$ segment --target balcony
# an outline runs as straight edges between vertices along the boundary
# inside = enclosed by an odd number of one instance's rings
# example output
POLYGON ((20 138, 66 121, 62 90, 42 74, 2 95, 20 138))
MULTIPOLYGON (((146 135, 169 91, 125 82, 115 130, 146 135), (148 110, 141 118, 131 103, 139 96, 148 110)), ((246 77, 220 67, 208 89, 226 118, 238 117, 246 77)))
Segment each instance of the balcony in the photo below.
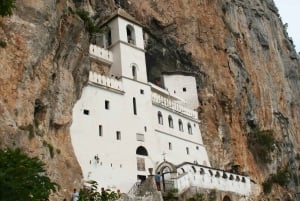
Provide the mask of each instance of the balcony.
POLYGON ((90 71, 89 76, 89 82, 92 84, 96 84, 94 85, 99 86, 103 88, 117 92, 124 93, 124 90, 122 80, 121 80, 114 78, 99 74, 95 72, 90 71))
POLYGON ((170 99, 170 98, 165 97, 154 92, 152 92, 152 103, 159 106, 164 107, 171 110, 179 113, 189 117, 197 120, 198 119, 198 115, 197 112, 187 108, 170 99))
POLYGON ((113 62, 113 56, 112 52, 108 50, 92 44, 90 44, 89 51, 90 57, 105 63, 111 65, 113 62))

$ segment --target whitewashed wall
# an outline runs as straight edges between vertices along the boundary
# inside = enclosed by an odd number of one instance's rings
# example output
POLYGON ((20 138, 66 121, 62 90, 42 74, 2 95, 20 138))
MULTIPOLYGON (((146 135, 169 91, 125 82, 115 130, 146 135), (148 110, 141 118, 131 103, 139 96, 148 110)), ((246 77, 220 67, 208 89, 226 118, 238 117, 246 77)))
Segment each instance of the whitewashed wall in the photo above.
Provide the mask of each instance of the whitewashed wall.
POLYGON ((185 100, 186 100, 186 106, 192 109, 197 109, 199 105, 197 91, 197 87, 195 78, 196 77, 177 74, 169 74, 171 75, 164 74, 162 78, 165 88, 167 88, 171 95, 175 95, 185 100), (184 87, 186 90, 185 92, 183 89, 184 87))

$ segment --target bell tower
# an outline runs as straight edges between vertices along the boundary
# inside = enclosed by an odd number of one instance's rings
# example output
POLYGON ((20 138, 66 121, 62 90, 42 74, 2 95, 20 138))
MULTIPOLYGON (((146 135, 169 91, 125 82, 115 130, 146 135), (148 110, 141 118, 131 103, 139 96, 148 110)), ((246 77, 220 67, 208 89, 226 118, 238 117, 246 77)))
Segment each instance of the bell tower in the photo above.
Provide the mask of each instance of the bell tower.
POLYGON ((114 57, 113 62, 111 65, 110 74, 116 76, 120 76, 139 81, 140 82, 147 83, 147 75, 145 57, 144 43, 143 34, 143 30, 141 24, 137 22, 134 18, 127 13, 123 9, 119 8, 115 14, 111 17, 101 26, 105 31, 105 46, 108 50, 112 52, 114 57))

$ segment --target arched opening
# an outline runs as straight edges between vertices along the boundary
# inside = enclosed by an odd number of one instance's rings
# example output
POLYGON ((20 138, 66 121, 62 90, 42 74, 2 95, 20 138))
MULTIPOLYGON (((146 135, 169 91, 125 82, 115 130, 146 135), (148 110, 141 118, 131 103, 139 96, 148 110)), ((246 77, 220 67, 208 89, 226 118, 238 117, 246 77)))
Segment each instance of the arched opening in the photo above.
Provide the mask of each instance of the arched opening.
POLYGON ((205 172, 203 168, 200 168, 200 173, 201 175, 205 174, 205 172))
POLYGON ((216 178, 220 177, 220 173, 217 171, 215 175, 215 177, 218 177, 216 178))
POLYGON ((163 125, 163 117, 161 112, 159 110, 158 113, 158 123, 162 125, 163 125))
POLYGON ((183 124, 181 119, 180 118, 178 122, 179 126, 179 131, 183 132, 183 124))
POLYGON ((231 201, 230 197, 226 195, 225 197, 224 195, 223 201, 231 201))
POLYGON ((146 167, 145 160, 147 155, 148 157, 148 153, 145 147, 141 146, 140 146, 136 149, 137 161, 137 170, 140 171, 146 171, 146 167))
POLYGON ((193 173, 196 173, 196 169, 193 165, 192 167, 193 173))
POLYGON ((137 155, 148 156, 148 153, 145 147, 141 146, 140 146, 136 149, 136 153, 137 155))
POLYGON ((171 115, 169 115, 168 118, 169 127, 172 128, 174 127, 173 123, 173 119, 171 115))
POLYGON ((126 26, 127 38, 127 42, 131 44, 135 45, 135 32, 133 26, 129 25, 126 26))
POLYGON ((110 27, 107 27, 105 33, 104 37, 105 43, 105 48, 108 48, 112 43, 111 31, 110 27))

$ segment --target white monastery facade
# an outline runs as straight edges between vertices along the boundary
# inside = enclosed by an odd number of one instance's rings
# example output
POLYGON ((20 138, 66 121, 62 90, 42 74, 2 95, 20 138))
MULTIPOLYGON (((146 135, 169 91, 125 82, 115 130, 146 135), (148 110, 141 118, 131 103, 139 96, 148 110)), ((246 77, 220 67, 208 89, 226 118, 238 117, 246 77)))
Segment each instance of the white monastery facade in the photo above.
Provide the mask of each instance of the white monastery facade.
POLYGON ((149 170, 162 175, 163 189, 172 189, 176 188, 181 192, 192 186, 210 189, 233 192, 243 195, 250 195, 250 177, 236 174, 217 169, 211 167, 205 147, 203 143, 199 126, 198 114, 195 110, 198 106, 198 100, 195 77, 188 73, 167 73, 162 75, 162 82, 163 88, 148 82, 146 66, 143 33, 142 26, 120 8, 117 13, 103 24, 106 32, 97 45, 90 44, 90 56, 92 60, 109 66, 109 73, 105 75, 91 71, 89 75, 89 81, 73 110, 73 121, 70 132, 75 153, 82 169, 84 180, 96 180, 101 188, 119 189, 123 192, 127 192, 134 186, 138 179, 143 180, 149 175, 149 170))

